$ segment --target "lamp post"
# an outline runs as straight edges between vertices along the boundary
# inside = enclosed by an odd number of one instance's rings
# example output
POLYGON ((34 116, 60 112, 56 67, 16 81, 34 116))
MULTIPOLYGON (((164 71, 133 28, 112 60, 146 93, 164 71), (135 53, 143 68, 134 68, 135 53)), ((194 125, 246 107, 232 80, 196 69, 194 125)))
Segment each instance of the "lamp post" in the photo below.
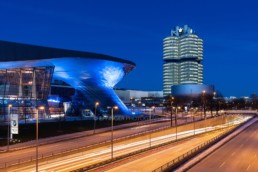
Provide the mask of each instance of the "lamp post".
MULTIPOLYGON (((99 102, 96 102, 95 105, 95 115, 96 117, 97 107, 99 104, 99 102)), ((96 120, 94 116, 94 130, 93 134, 95 134, 96 124, 96 120)))
POLYGON ((39 110, 44 110, 44 108, 45 107, 41 106, 37 108, 36 109, 36 172, 38 172, 38 120, 39 110))
POLYGON ((152 110, 156 107, 152 106, 150 110, 149 121, 149 133, 150 131, 149 140, 149 146, 151 149, 151 120, 152 110))
POLYGON ((203 95, 203 109, 204 119, 205 129, 205 133, 207 130, 206 117, 206 106, 205 95, 206 91, 204 90, 202 91, 203 95))
POLYGON ((8 106, 8 123, 7 136, 7 151, 9 151, 10 137, 10 113, 12 105, 10 103, 8 106))
POLYGON ((178 109, 179 109, 181 108, 176 106, 175 120, 176 130, 176 141, 177 139, 177 119, 178 109))
POLYGON ((194 114, 193 112, 193 117, 194 129, 194 136, 195 134, 195 121, 194 114))
POLYGON ((172 119, 173 109, 173 105, 174 97, 172 97, 171 100, 171 119, 170 124, 171 122, 171 128, 172 126, 172 119))
MULTIPOLYGON (((212 108, 213 108, 215 104, 215 100, 216 92, 214 90, 213 95, 213 101, 212 108)), ((212 118, 214 116, 212 111, 212 118)))
POLYGON ((111 158, 113 161, 113 118, 114 120, 113 116, 113 112, 114 108, 115 110, 119 108, 116 106, 113 107, 111 107, 111 158))
POLYGON ((214 101, 214 107, 216 108, 214 108, 217 113, 217 107, 216 96, 216 92, 213 92, 213 101, 214 99, 213 103, 214 101))
POLYGON ((203 113, 205 120, 206 118, 206 114, 205 107, 206 109, 205 104, 205 95, 206 91, 204 90, 202 91, 203 105, 203 113))

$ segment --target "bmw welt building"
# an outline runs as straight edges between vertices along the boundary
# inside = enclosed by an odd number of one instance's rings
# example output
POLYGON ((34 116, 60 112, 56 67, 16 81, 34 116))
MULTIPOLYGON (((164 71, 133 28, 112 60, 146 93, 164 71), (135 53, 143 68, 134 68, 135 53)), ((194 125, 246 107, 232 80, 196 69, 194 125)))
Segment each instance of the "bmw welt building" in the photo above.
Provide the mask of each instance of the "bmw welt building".
MULTIPOLYGON (((123 103, 114 92, 113 87, 127 74, 136 67, 134 62, 106 55, 94 53, 69 50, 39 46, 4 41, 0 41, 0 119, 6 118, 6 115, 11 106, 11 112, 19 115, 19 118, 28 118, 25 116, 33 117, 38 106, 46 106, 44 114, 51 114, 51 108, 48 101, 50 96, 54 95, 54 99, 60 104, 56 106, 59 108, 63 105, 62 99, 70 103, 70 107, 80 114, 84 109, 89 109, 94 112, 95 108, 99 111, 107 109, 107 107, 118 106, 118 114, 128 114, 130 113, 123 103), (67 89, 73 90, 70 96, 55 95, 51 90, 56 90, 59 94, 61 89, 67 89), (63 83, 58 88, 55 83, 63 83), (96 102, 100 103, 96 108, 96 102), (55 85, 52 89, 51 85, 55 85)), ((64 95, 70 91, 63 91, 64 95)))

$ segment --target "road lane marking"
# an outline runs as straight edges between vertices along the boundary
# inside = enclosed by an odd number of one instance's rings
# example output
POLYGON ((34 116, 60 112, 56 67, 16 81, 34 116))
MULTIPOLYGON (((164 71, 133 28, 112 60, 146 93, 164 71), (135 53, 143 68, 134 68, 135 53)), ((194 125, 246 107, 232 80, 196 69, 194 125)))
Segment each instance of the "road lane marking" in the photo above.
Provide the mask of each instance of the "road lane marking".
POLYGON ((219 167, 220 168, 225 164, 225 160, 219 167))
POLYGON ((235 150, 231 155, 232 157, 235 153, 235 150))
POLYGON ((139 126, 131 128, 131 130, 142 128, 145 128, 150 126, 139 126))
POLYGON ((250 167, 250 164, 249 164, 246 170, 247 172, 250 167))

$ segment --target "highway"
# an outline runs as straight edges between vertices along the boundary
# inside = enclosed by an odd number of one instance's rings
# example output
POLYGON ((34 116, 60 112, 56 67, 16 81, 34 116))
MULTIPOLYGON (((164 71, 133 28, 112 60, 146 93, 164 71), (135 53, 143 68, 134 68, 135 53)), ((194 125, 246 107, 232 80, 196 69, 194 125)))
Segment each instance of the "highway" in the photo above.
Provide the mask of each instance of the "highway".
POLYGON ((215 171, 232 172, 232 171, 237 172, 246 172, 244 171, 257 172, 258 170, 258 162, 257 164, 258 158, 258 123, 256 122, 248 128, 227 143, 220 148, 204 159, 199 163, 189 170, 189 172, 194 172, 207 171, 211 172, 215 171))
MULTIPOLYGON (((47 160, 44 161, 40 160, 39 167, 40 171, 69 171, 86 166, 100 162, 105 160, 109 160, 111 157, 111 147, 109 143, 108 145, 102 146, 98 148, 79 151, 70 155, 63 156, 63 155, 58 158, 47 160)), ((227 124, 224 124, 216 126, 203 128, 199 128, 194 130, 189 130, 178 132, 177 134, 174 132, 175 128, 170 129, 170 131, 163 132, 159 132, 159 134, 154 134, 150 135, 150 134, 143 136, 114 143, 114 157, 124 155, 134 151, 142 149, 147 148, 151 145, 152 146, 173 140, 185 137, 195 134, 201 133, 230 126, 227 124)), ((8 168, 8 171, 31 171, 35 170, 35 162, 32 162, 32 164, 27 164, 23 166, 15 166, 8 168)), ((232 124, 236 124, 246 119, 236 117, 235 120, 230 121, 232 124)), ((193 124, 188 124, 191 125, 193 124)))
MULTIPOLYGON (((97 133, 99 134, 92 135, 88 135, 84 137, 80 137, 75 139, 66 139, 65 141, 53 143, 51 144, 47 144, 39 146, 39 157, 43 157, 63 152, 70 150, 77 149, 83 147, 89 146, 100 143, 106 142, 110 142, 110 138, 111 132, 109 131, 110 132, 97 133)), ((15 151, 13 151, 0 153, 0 168, 4 167, 5 165, 10 166, 8 165, 14 164, 20 161, 27 161, 33 159, 35 159, 35 147, 32 147, 15 151)), ((165 127, 170 125, 170 122, 158 122, 160 123, 155 123, 143 125, 140 125, 128 128, 116 130, 114 130, 114 139, 122 138, 127 136, 129 135, 133 135, 137 134, 151 130, 154 130, 165 127)), ((180 124, 184 122, 184 120, 180 120, 180 124)), ((54 139, 55 141, 55 138, 51 138, 54 139)))
MULTIPOLYGON (((52 160, 48 160, 47 162, 43 162, 39 163, 39 167, 40 171, 67 171, 74 170, 78 168, 82 167, 99 162, 110 159, 111 157, 111 149, 110 144, 102 147, 94 149, 84 151, 67 156, 62 157, 52 160)), ((142 140, 134 139, 134 141, 125 141, 114 144, 114 157, 120 156, 135 151, 146 148, 150 146, 150 140, 148 136, 142 136, 142 140)), ((170 140, 175 140, 176 134, 169 134, 171 135, 162 136, 154 138, 151 141, 152 146, 166 142, 170 140)), ((7 171, 13 172, 24 171, 33 171, 35 168, 35 164, 30 165, 26 165, 25 167, 12 168, 7 171)), ((177 138, 181 138, 189 136, 193 134, 193 131, 188 131, 184 132, 177 133, 177 138)), ((208 129, 202 128, 195 131, 197 133, 204 133, 208 129)), ((208 130, 214 130, 216 127, 209 127, 208 130)))
MULTIPOLYGON (((217 130, 216 132, 212 132, 207 134, 197 136, 184 141, 179 144, 173 144, 159 151, 151 153, 150 155, 146 155, 141 157, 118 166, 114 164, 115 168, 108 169, 104 171, 111 172, 122 172, 120 171, 127 172, 132 172, 130 171, 139 172, 149 172, 167 163, 190 150, 193 148, 198 146, 206 141, 210 140, 211 138, 215 137, 224 132, 226 132, 226 130, 217 130)), ((95 172, 95 171, 99 171, 97 168, 96 170, 92 170, 95 172)))

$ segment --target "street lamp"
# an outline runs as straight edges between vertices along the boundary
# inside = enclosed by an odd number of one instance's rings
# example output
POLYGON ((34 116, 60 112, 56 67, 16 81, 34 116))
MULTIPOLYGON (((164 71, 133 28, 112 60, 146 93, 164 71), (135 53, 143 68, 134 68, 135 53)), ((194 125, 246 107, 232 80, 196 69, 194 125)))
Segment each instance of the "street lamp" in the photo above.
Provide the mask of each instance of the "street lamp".
POLYGON ((150 125, 149 123, 149 133, 150 131, 149 140, 149 146, 151 149, 151 119, 152 111, 155 107, 156 106, 152 106, 150 110, 149 121, 150 125))
POLYGON ((192 118, 193 124, 194 134, 195 136, 195 113, 196 113, 198 109, 197 107, 195 112, 193 108, 192 118))
POLYGON ((181 109, 181 107, 178 107, 176 106, 175 120, 176 130, 176 141, 177 139, 177 119, 178 109, 181 109))
POLYGON ((39 110, 44 110, 45 109, 44 106, 39 106, 41 107, 36 108, 36 172, 38 172, 38 120, 39 110))
POLYGON ((203 95, 203 109, 204 119, 205 129, 205 133, 207 131, 207 127, 206 114, 206 104, 204 103, 206 103, 205 99, 205 95, 206 91, 204 91, 206 90, 202 91, 203 95))
MULTIPOLYGON (((96 118, 94 116, 94 133, 92 134, 95 134, 96 124, 96 118)), ((96 102, 95 105, 95 116, 98 116, 96 115, 97 107, 99 104, 99 102, 96 102)))
POLYGON ((115 110, 119 108, 116 106, 113 107, 111 107, 111 158, 113 161, 113 118, 114 120, 113 116, 113 112, 114 108, 115 110))
POLYGON ((212 99, 211 104, 211 112, 212 118, 214 116, 213 113, 213 108, 215 103, 215 99, 216 93, 214 90, 212 99))
POLYGON ((173 105, 174 97, 172 97, 171 100, 171 128, 172 126, 172 117, 173 109, 173 105))
POLYGON ((192 115, 193 119, 193 123, 194 131, 194 136, 195 134, 195 119, 194 112, 192 115))
POLYGON ((202 96, 203 100, 203 114, 205 119, 206 119, 206 115, 205 106, 205 95, 206 91, 204 90, 203 89, 202 94, 203 98, 202 96))
POLYGON ((8 123, 7 136, 8 137, 7 140, 7 151, 9 151, 10 135, 10 113, 12 105, 10 103, 8 106, 8 123))

